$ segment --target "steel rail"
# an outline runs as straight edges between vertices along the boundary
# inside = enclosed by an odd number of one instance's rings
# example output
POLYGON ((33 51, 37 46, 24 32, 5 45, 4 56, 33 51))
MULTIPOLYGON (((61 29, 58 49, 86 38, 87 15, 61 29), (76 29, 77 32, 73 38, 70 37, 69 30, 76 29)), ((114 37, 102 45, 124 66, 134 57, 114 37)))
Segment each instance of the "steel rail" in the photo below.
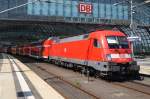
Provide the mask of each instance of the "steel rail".
POLYGON ((46 72, 51 75, 53 75, 59 79, 60 80, 61 80, 66 83, 72 86, 73 87, 77 88, 78 89, 91 96, 95 99, 100 99, 102 98, 98 97, 95 95, 85 90, 70 82, 64 79, 63 78, 62 76, 58 76, 58 75, 51 72, 43 68, 41 68, 43 67, 36 64, 33 64, 37 66, 37 68, 38 68, 44 71, 45 72, 46 72))
MULTIPOLYGON (((138 92, 148 95, 150 95, 150 92, 145 92, 147 91, 140 90, 137 88, 131 87, 126 84, 120 83, 115 83, 117 82, 111 84, 115 85, 125 88, 138 92)), ((140 85, 141 85, 141 84, 137 84, 140 85)), ((144 86, 146 87, 145 84, 144 86)), ((136 84, 135 82, 134 84, 136 84)), ((142 86, 143 86, 144 85, 142 85, 142 86)), ((149 87, 150 87, 150 86, 149 85, 149 87)))

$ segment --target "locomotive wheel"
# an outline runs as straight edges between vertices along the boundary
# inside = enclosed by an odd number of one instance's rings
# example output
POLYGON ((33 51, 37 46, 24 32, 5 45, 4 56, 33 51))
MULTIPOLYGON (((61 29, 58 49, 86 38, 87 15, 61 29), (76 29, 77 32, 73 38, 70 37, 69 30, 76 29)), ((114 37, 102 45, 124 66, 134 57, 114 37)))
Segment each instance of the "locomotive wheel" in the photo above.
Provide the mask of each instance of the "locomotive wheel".
POLYGON ((77 70, 77 65, 74 64, 73 67, 73 71, 76 72, 77 70))
POLYGON ((96 71, 95 69, 91 68, 90 69, 90 76, 94 76, 96 71))
POLYGON ((58 65, 60 68, 61 64, 61 61, 58 61, 58 65))
POLYGON ((86 77, 87 75, 88 68, 86 67, 82 67, 81 69, 81 73, 85 75, 86 77))
POLYGON ((62 60, 60 63, 60 67, 63 67, 64 66, 64 62, 62 60))
POLYGON ((68 63, 68 68, 71 69, 73 68, 73 64, 72 63, 68 63))
POLYGON ((144 76, 140 76, 139 80, 140 78, 140 81, 144 80, 144 76))
POLYGON ((88 67, 83 67, 82 70, 82 75, 84 72, 85 77, 86 76, 90 75, 88 76, 94 76, 95 75, 95 71, 97 71, 92 68, 88 67))
POLYGON ((141 81, 144 80, 144 76, 139 74, 139 72, 136 72, 135 74, 135 78, 141 81))
POLYGON ((66 68, 67 68, 67 64, 68 63, 64 62, 63 67, 66 68))
POLYGON ((99 71, 95 71, 94 77, 97 78, 101 77, 100 76, 100 72, 99 71))

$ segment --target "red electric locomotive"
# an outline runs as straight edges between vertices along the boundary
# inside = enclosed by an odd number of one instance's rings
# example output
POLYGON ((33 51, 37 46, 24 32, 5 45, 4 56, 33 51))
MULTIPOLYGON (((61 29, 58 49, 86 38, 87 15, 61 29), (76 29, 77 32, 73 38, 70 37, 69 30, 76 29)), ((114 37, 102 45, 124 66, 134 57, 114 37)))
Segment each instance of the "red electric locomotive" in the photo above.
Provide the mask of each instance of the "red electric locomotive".
POLYGON ((25 48, 27 49, 27 48, 29 49, 25 51, 29 51, 26 53, 29 53, 29 56, 40 59, 48 59, 49 51, 49 47, 51 46, 52 42, 51 38, 41 41, 32 43, 29 45, 27 45, 29 46, 25 48))
POLYGON ((16 54, 17 52, 17 47, 16 46, 12 46, 11 49, 11 54, 16 54))
POLYGON ((76 68, 81 67, 86 71, 92 72, 93 70, 97 75, 106 76, 111 76, 115 74, 138 74, 140 69, 136 62, 134 61, 132 57, 132 53, 130 43, 129 43, 125 34, 121 32, 117 31, 105 30, 101 30, 103 31, 96 31, 89 34, 82 35, 66 38, 55 41, 49 49, 49 60, 53 61, 58 64, 66 65, 67 67, 76 68))
POLYGON ((4 49, 2 48, 0 48, 0 53, 4 52, 4 49))
POLYGON ((24 45, 23 50, 25 51, 23 51, 25 56, 29 56, 30 54, 30 43, 29 45, 27 44, 28 45, 24 45))

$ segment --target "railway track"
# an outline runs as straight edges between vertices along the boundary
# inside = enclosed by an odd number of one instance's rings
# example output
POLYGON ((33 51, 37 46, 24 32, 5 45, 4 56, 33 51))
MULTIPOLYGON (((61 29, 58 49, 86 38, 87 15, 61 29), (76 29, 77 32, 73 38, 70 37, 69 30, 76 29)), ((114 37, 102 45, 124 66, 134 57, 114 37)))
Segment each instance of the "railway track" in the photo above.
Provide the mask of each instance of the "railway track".
MULTIPOLYGON (((129 82, 121 82, 123 83, 118 82, 114 82, 111 84, 115 85, 126 88, 130 90, 131 90, 142 93, 148 95, 150 95, 150 85, 148 85, 136 82, 132 81, 127 81, 129 82)), ((73 84, 63 79, 63 77, 57 77, 60 79, 74 86, 73 84)), ((43 69, 43 70, 52 74, 56 76, 57 76, 57 75, 48 71, 47 71, 40 66, 38 67, 42 69, 43 69)), ((83 89, 79 88, 80 90, 85 91, 83 89)), ((88 93, 89 95, 89 92, 85 92, 88 93)), ((77 87, 76 85, 75 87, 77 87)), ((98 98, 97 96, 96 98, 98 98)))
POLYGON ((129 81, 129 82, 141 85, 147 87, 149 87, 150 89, 150 85, 138 82, 134 81, 129 81))
POLYGON ((111 84, 115 85, 129 89, 134 91, 142 93, 148 95, 150 95, 150 85, 143 84, 138 82, 130 81, 126 81, 128 82, 120 82, 122 83, 118 82, 114 82, 111 84))
MULTIPOLYGON (((42 68, 42 66, 37 65, 36 67, 43 71, 44 72, 48 73, 48 74, 52 75, 58 79, 76 88, 87 94, 88 94, 88 95, 93 97, 93 99, 100 99, 100 97, 98 97, 91 93, 87 91, 86 91, 80 87, 62 78, 64 77, 60 76, 59 76, 49 71, 44 68, 42 68)), ((34 63, 34 65, 35 65, 35 64, 34 63)))
MULTIPOLYGON (((116 86, 122 87, 130 90, 144 94, 150 96, 150 85, 148 85, 132 81, 123 82, 119 83, 121 82, 107 82, 106 80, 106 82, 116 86)), ((66 83, 67 83, 72 86, 78 89, 91 96, 95 99, 100 99, 100 97, 98 97, 91 93, 86 91, 83 89, 82 89, 79 87, 64 79, 63 78, 62 76, 58 76, 57 74, 53 73, 52 72, 47 70, 41 66, 40 65, 40 64, 31 63, 33 64, 31 65, 36 65, 36 68, 38 68, 44 72, 46 72, 51 75, 53 75, 57 78, 61 80, 66 83)), ((48 65, 50 64, 48 63, 43 63, 48 65)))
MULTIPOLYGON (((128 81, 126 82, 121 82, 123 83, 116 82, 112 83, 114 84, 125 88, 139 92, 144 93, 142 94, 150 95, 150 85, 144 84, 138 82, 132 81, 128 81)), ((64 77, 59 77, 62 78, 64 77)), ((54 75, 55 75, 55 74, 54 73, 54 75)), ((67 80, 67 82, 68 82, 68 81, 67 80)))

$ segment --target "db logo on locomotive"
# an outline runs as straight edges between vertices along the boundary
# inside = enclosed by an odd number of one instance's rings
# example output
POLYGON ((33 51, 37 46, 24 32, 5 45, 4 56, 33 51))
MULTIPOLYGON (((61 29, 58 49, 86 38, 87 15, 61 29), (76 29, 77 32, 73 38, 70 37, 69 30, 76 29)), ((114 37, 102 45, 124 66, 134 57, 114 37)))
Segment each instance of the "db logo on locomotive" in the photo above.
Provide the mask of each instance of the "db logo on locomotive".
POLYGON ((80 13, 84 13, 91 14, 92 12, 93 7, 92 4, 80 3, 79 6, 79 11, 80 13))

